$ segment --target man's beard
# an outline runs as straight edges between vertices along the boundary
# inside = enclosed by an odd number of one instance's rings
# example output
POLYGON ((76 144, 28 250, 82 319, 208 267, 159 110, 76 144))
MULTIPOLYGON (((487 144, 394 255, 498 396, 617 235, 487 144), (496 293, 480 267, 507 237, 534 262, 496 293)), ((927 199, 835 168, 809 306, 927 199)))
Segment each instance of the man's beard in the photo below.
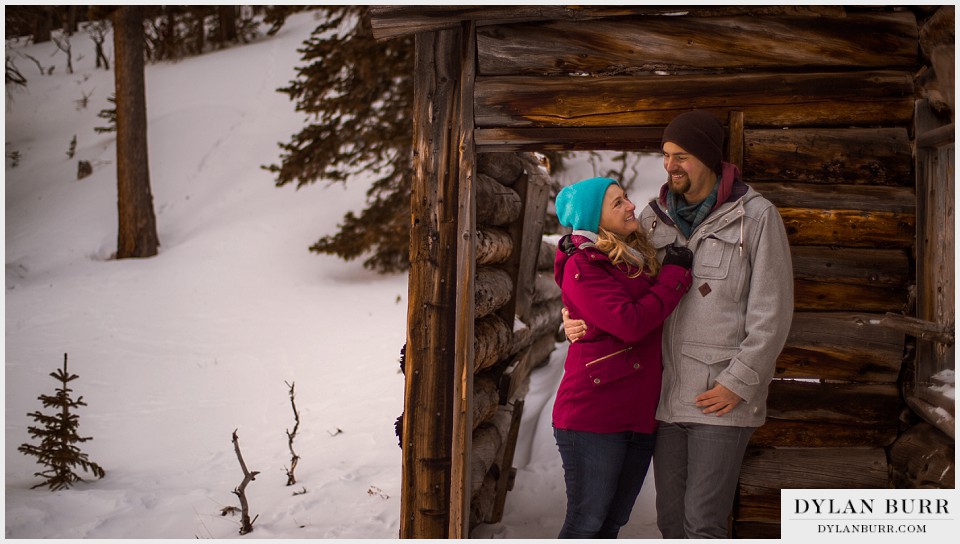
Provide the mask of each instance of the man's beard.
POLYGON ((679 184, 674 182, 671 175, 668 172, 667 181, 667 185, 669 190, 675 194, 682 195, 686 193, 690 190, 691 184, 689 176, 685 176, 679 184))

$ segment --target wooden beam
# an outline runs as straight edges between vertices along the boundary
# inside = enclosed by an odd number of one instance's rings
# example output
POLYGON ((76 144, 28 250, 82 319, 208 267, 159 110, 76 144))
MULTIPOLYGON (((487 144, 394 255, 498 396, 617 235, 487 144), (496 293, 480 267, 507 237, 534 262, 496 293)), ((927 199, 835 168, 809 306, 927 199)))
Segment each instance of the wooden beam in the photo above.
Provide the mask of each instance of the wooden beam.
POLYGON ((751 446, 762 447, 888 447, 898 438, 898 421, 892 421, 882 424, 868 426, 857 424, 829 423, 813 421, 797 421, 773 419, 768 419, 765 424, 755 431, 750 442, 751 446))
POLYGON ((780 380, 774 380, 770 386, 768 401, 768 419, 820 422, 863 426, 883 426, 898 420, 902 405, 896 384, 852 384, 820 383, 780 380))
POLYGON ((783 181, 825 184, 843 183, 866 185, 896 185, 913 187, 911 165, 913 149, 906 128, 902 126, 894 128, 839 128, 751 129, 745 130, 745 161, 744 170, 751 181, 783 181))
POLYGON ((370 7, 370 21, 375 39, 380 40, 421 32, 455 28, 463 21, 475 21, 479 26, 520 22, 553 20, 558 19, 580 21, 608 17, 647 15, 665 15, 724 16, 748 14, 758 16, 843 17, 847 14, 842 6, 685 6, 681 8, 673 6, 561 6, 540 5, 526 6, 412 6, 388 5, 370 7))
POLYGON ((539 23, 485 26, 478 31, 479 71, 480 75, 557 74, 631 74, 640 72, 693 70, 710 71, 804 70, 835 68, 860 69, 897 67, 908 71, 915 68, 918 50, 916 17, 910 11, 892 13, 858 13, 839 18, 779 17, 758 17, 748 14, 724 17, 623 17, 584 24, 580 21, 558 20, 539 23))
POLYGON ((492 313, 504 305, 511 297, 514 290, 514 285, 509 273, 500 268, 484 266, 476 268, 475 291, 475 318, 479 319, 492 313))
POLYGON ((908 304, 908 291, 904 288, 885 286, 869 286, 844 283, 829 283, 796 279, 794 283, 794 306, 796 310, 807 311, 844 311, 877 312, 900 311, 908 304))
POLYGON ((797 127, 902 126, 912 120, 914 87, 912 73, 895 71, 868 71, 844 73, 764 73, 717 75, 672 75, 572 77, 511 76, 476 78, 476 124, 482 128, 508 127, 594 127, 665 126, 680 112, 696 108, 710 111, 722 119, 732 110, 742 111, 752 127, 797 127))
POLYGON ((458 235, 459 170, 458 139, 454 127, 458 125, 457 98, 459 79, 460 31, 443 32, 417 35, 416 44, 414 114, 414 172, 411 197, 411 231, 404 411, 402 438, 402 470, 400 536, 405 537, 447 538, 448 533, 450 498, 451 439, 453 432, 454 355, 456 351, 457 267, 458 235))
POLYGON ((748 450, 742 466, 739 485, 738 506, 733 517, 739 521, 764 521, 771 522, 780 520, 780 489, 882 489, 888 486, 888 471, 886 454, 883 448, 765 448, 748 450))
POLYGON ((832 380, 849 382, 896 383, 903 355, 904 335, 900 332, 881 327, 879 323, 882 314, 843 312, 795 312, 785 346, 777 360, 775 378, 832 380))
POLYGON ((887 313, 880 321, 880 325, 895 330, 903 332, 924 340, 932 340, 942 344, 951 345, 955 344, 955 333, 953 325, 945 325, 903 315, 891 313, 887 313))
POLYGON ((916 195, 912 187, 873 186, 865 185, 829 185, 809 183, 750 181, 750 185, 779 208, 818 208, 830 210, 855 210, 875 212, 887 212, 911 215, 916 214, 916 195))
POLYGON ((728 115, 728 119, 726 143, 726 160, 732 164, 736 165, 742 173, 744 169, 744 116, 742 111, 730 111, 728 115))
POLYGON ((894 250, 826 247, 822 246, 792 246, 790 250, 793 264, 794 278, 812 281, 904 288, 908 287, 910 272, 908 254, 903 250, 894 250))
POLYGON ((885 248, 910 248, 914 242, 915 216, 901 213, 852 210, 837 210, 783 207, 779 209, 791 245, 818 245, 844 247, 885 248))
POLYGON ((487 151, 567 151, 590 150, 627 150, 659 152, 664 127, 608 127, 604 128, 582 127, 504 127, 502 128, 477 128, 475 136, 478 148, 487 151))
POLYGON ((470 477, 472 444, 474 391, 476 286, 477 280, 476 266, 477 196, 477 159, 473 140, 474 128, 473 99, 476 59, 474 24, 466 24, 460 32, 459 86, 456 92, 457 108, 452 137, 456 143, 456 170, 458 174, 457 265, 456 328, 451 449, 450 506, 448 537, 454 539, 467 538, 469 534, 471 483, 470 477))

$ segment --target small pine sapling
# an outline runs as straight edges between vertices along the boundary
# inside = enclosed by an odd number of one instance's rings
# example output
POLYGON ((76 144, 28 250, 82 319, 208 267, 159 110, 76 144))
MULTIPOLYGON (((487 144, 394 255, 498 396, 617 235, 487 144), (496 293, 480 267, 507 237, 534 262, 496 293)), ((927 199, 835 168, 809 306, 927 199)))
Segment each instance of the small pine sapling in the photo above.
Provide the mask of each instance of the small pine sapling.
POLYGON ((289 394, 292 408, 294 414, 295 424, 292 431, 286 430, 288 441, 288 446, 291 456, 291 464, 290 468, 286 470, 287 478, 286 486, 291 486, 296 484, 296 480, 294 472, 300 457, 294 450, 293 443, 299 427, 300 421, 299 414, 295 402, 295 383, 289 383, 285 382, 289 389, 289 394))
POLYGON ((68 488, 83 479, 73 471, 75 467, 79 467, 99 478, 104 477, 105 471, 97 464, 88 460, 88 455, 82 452, 75 444, 85 442, 93 437, 80 437, 77 433, 80 418, 70 410, 86 405, 81 395, 75 400, 71 398, 72 389, 68 387, 69 382, 77 379, 78 375, 70 374, 67 369, 67 356, 65 352, 63 368, 49 374, 61 384, 55 395, 40 395, 38 398, 45 408, 53 407, 59 409, 55 415, 48 415, 37 411, 29 414, 40 426, 27 428, 30 435, 41 440, 40 446, 23 443, 17 451, 37 458, 37 463, 48 468, 34 475, 45 479, 31 488, 35 488, 45 485, 52 491, 68 488))

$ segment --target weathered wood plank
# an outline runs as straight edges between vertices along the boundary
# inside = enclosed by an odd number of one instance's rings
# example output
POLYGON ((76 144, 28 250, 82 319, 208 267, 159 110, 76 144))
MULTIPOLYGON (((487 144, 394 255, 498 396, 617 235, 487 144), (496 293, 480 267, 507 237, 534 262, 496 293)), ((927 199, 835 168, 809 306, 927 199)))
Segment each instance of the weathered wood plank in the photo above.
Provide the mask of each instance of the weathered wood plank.
POLYGON ((415 69, 417 82, 414 101, 414 172, 411 197, 411 228, 405 387, 402 440, 403 448, 400 535, 405 538, 420 537, 446 538, 448 531, 450 501, 449 488, 451 450, 454 368, 449 362, 455 348, 457 262, 448 257, 457 253, 459 164, 452 164, 457 141, 450 128, 457 125, 456 84, 459 80, 459 30, 417 36, 415 69), (437 413, 449 415, 438 418, 437 413))
MULTIPOLYGON (((952 328, 955 323, 955 145, 952 140, 933 147, 919 147, 916 156, 918 216, 916 232, 916 264, 917 287, 916 318, 952 328)), ((956 366, 953 346, 921 339, 917 343, 916 388, 922 388, 929 377, 941 370, 956 366)), ((925 135, 947 124, 947 120, 937 117, 925 100, 919 100, 916 109, 916 132, 918 141, 923 141, 925 135)), ((911 402, 921 416, 932 424, 949 431, 949 421, 944 421, 922 402, 911 402)), ((907 391, 910 396, 918 394, 919 390, 907 391)))
POLYGON ((841 128, 779 129, 745 130, 745 155, 744 172, 749 172, 750 180, 789 180, 797 182, 866 184, 873 185, 913 185, 911 168, 912 148, 906 128, 869 128, 855 129, 841 128))
POLYGON ((512 418, 508 434, 502 448, 502 453, 498 458, 497 463, 499 467, 499 477, 497 481, 497 491, 493 510, 490 516, 484 522, 489 523, 498 523, 502 520, 507 492, 512 487, 509 476, 512 469, 513 460, 524 406, 524 400, 518 400, 513 404, 512 418))
POLYGON ((747 450, 741 471, 739 487, 739 504, 733 517, 739 521, 780 521, 780 489, 885 489, 888 484, 886 453, 883 448, 756 448, 747 450))
POLYGON ((943 344, 951 345, 955 343, 955 337, 954 324, 941 324, 932 322, 899 314, 887 313, 881 320, 880 325, 895 330, 901 331, 916 337, 921 340, 931 340, 943 344))
MULTIPOLYGON (((670 6, 557 6, 543 5, 521 6, 416 6, 387 5, 370 7, 370 22, 375 39, 382 40, 419 32, 440 30, 458 27, 462 21, 475 21, 478 26, 516 22, 539 21, 560 19, 565 20, 582 21, 600 18, 637 15, 677 15, 678 8, 670 6)), ((812 17, 843 17, 847 14, 842 6, 689 6, 684 8, 683 13, 694 16, 727 16, 738 15, 812 17)))
POLYGON ((454 158, 450 161, 456 164, 458 174, 457 275, 456 341, 454 365, 451 455, 449 538, 463 538, 469 535, 470 469, 470 454, 472 449, 474 374, 474 333, 476 286, 476 234, 477 226, 476 193, 476 158, 474 142, 473 105, 472 99, 475 75, 475 27, 466 24, 461 32, 460 69, 460 83, 456 95, 456 123, 451 133, 456 143, 454 158))
POLYGON ((475 291, 475 318, 479 319, 494 312, 505 304, 513 294, 513 283, 511 277, 506 271, 496 267, 484 267, 476 268, 475 291))
POLYGON ((481 75, 554 74, 615 74, 659 70, 770 70, 780 68, 899 68, 913 70, 918 50, 916 18, 911 12, 850 14, 842 18, 809 18, 736 16, 728 17, 624 17, 587 24, 562 20, 528 24, 485 26, 478 31, 479 71, 481 75))
POLYGON ((565 127, 530 127, 480 128, 476 129, 475 137, 478 148, 487 151, 559 151, 596 150, 643 150, 659 153, 663 127, 565 127))
POLYGON ((722 119, 732 110, 742 111, 750 127, 791 127, 814 126, 826 127, 873 126, 903 126, 911 120, 913 113, 913 79, 909 72, 885 71, 843 73, 755 74, 739 74, 720 77, 705 75, 571 77, 508 76, 476 78, 475 112, 477 127, 581 127, 666 126, 678 113, 696 108, 710 111, 722 119))
POLYGON ((851 210, 836 210, 784 207, 779 209, 791 245, 816 245, 850 247, 895 248, 910 248, 914 241, 915 215, 890 212, 851 210))
POLYGON ((883 425, 873 425, 869 426, 808 421, 794 421, 769 419, 751 437, 751 446, 762 447, 887 447, 897 439, 898 426, 896 421, 890 421, 883 425))
POLYGON ((908 301, 908 291, 903 288, 887 286, 869 286, 844 283, 829 283, 796 279, 794 283, 794 306, 797 311, 841 311, 886 312, 903 310, 908 301))
POLYGON ((509 228, 512 237, 516 242, 516 250, 504 266, 515 280, 514 297, 501 309, 500 314, 503 319, 511 323, 515 317, 526 318, 534 301, 534 280, 545 218, 545 213, 550 191, 549 177, 543 166, 533 158, 525 154, 520 157, 524 164, 525 173, 514 186, 522 195, 522 215, 509 228))
POLYGON ((727 162, 736 165, 738 169, 742 172, 744 168, 745 134, 744 127, 744 116, 742 111, 732 111, 728 113, 727 132, 725 146, 726 147, 724 156, 727 162))
POLYGON ((771 383, 768 401, 768 421, 774 419, 797 421, 805 421, 867 426, 877 425, 882 426, 898 420, 902 405, 896 384, 844 384, 775 380, 771 383))
POLYGON ((953 440, 929 424, 922 423, 911 428, 899 438, 890 450, 890 460, 893 485, 898 488, 955 488, 955 444, 953 440))
POLYGON ((792 246, 791 250, 794 278, 815 281, 906 288, 910 269, 908 256, 904 250, 893 250, 825 247, 821 246, 792 246))
POLYGON ((751 180, 749 184, 778 207, 793 208, 810 208, 879 211, 912 215, 916 214, 916 196, 912 187, 893 187, 858 185, 831 185, 785 182, 756 182, 751 180))
POLYGON ((844 312, 795 312, 785 346, 777 360, 775 377, 831 380, 861 382, 896 383, 901 363, 904 341, 904 334, 878 325, 881 315, 844 312))

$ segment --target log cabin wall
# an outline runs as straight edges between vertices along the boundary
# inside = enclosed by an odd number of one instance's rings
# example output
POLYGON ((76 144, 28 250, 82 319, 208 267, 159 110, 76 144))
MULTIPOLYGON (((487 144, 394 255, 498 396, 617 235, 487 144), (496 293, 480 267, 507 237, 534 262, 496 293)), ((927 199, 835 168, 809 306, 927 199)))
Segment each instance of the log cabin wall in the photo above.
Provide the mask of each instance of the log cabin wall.
MULTIPOLYGON (((449 136, 482 154, 545 150, 611 149, 658 152, 663 128, 678 113, 696 108, 711 111, 727 123, 729 161, 739 165, 746 181, 778 206, 788 232, 793 260, 796 298, 793 325, 771 387, 768 422, 754 435, 743 469, 730 535, 740 537, 779 537, 781 488, 880 488, 890 486, 888 451, 903 429, 906 410, 898 385, 907 338, 903 328, 880 326, 887 314, 915 315, 917 278, 931 272, 917 256, 917 193, 914 167, 916 76, 929 62, 918 48, 920 27, 938 8, 795 6, 568 8, 559 6, 463 8, 440 7, 374 7, 373 29, 380 38, 415 32, 419 39, 469 27, 475 56, 462 55, 469 77, 462 81, 462 133, 449 136)), ((476 273, 465 276, 476 280, 475 344, 471 393, 459 395, 474 409, 471 439, 468 496, 470 524, 494 519, 505 484, 518 403, 511 385, 493 394, 493 383, 528 367, 510 334, 511 317, 525 315, 528 323, 541 323, 534 315, 550 316, 551 308, 522 295, 531 284, 514 279, 512 299, 500 307, 507 275, 480 259, 480 248, 505 237, 493 220, 480 221, 480 200, 503 191, 461 165, 461 174, 477 186, 476 273), (495 433, 502 443, 483 447, 502 459, 499 464, 479 449, 495 433)), ((950 306, 937 309, 953 329, 952 284, 950 306)), ((953 276, 952 259, 944 267, 937 277, 953 276)), ((525 211, 517 221, 536 221, 538 216, 525 211)), ((510 259, 531 262, 530 253, 521 252, 510 259)))

